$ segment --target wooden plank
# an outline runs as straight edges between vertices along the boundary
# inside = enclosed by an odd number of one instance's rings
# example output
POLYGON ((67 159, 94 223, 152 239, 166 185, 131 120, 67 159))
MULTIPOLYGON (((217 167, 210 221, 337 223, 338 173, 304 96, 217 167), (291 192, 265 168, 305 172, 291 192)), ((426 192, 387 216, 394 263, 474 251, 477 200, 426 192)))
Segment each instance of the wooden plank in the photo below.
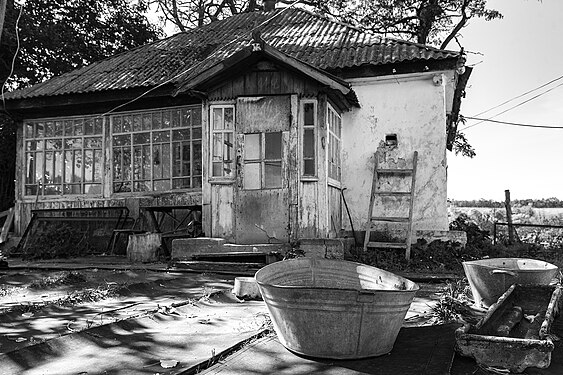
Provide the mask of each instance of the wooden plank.
POLYGON ((400 169, 390 168, 386 168, 384 169, 379 169, 378 168, 377 173, 382 174, 407 174, 409 175, 413 173, 413 169, 400 169))
POLYGON ((393 222, 408 222, 410 218, 406 217, 371 217, 371 221, 393 222))
POLYGON ((411 192, 400 192, 382 191, 377 191, 376 190, 375 195, 384 196, 410 196, 411 194, 411 192))
MULTIPOLYGON (((291 241, 296 241, 298 237, 298 233, 299 219, 298 215, 299 195, 299 177, 300 173, 299 164, 299 150, 298 141, 299 137, 298 114, 299 103, 297 94, 293 94, 290 98, 291 103, 290 106, 291 110, 289 138, 288 143, 288 154, 286 158, 287 162, 288 178, 289 212, 289 235, 291 241)), ((279 79, 279 72, 276 72, 276 75, 279 79)))
POLYGON ((378 248, 387 248, 400 249, 404 249, 408 246, 404 243, 386 242, 377 242, 371 241, 367 243, 367 247, 378 248))
POLYGON ((317 168, 317 176, 319 177, 318 186, 317 208, 319 217, 318 224, 319 236, 328 238, 330 226, 330 218, 327 174, 328 161, 327 138, 328 140, 327 117, 328 98, 324 92, 318 95, 319 98, 317 108, 316 146, 318 159, 316 164, 317 168))
POLYGON ((4 243, 7 239, 8 233, 13 221, 14 215, 14 207, 13 207, 8 210, 1 213, 0 212, 0 217, 2 217, 6 216, 0 235, 0 243, 4 243))

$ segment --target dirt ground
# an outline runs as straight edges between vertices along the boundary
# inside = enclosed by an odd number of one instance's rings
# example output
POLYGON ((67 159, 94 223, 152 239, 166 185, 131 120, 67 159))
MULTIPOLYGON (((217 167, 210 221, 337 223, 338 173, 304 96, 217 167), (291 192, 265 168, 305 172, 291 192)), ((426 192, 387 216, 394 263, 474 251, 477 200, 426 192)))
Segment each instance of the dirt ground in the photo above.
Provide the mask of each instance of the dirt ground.
MULTIPOLYGON (((0 271, 0 352, 5 353, 29 345, 44 341, 56 336, 80 331, 85 329, 137 316, 147 312, 166 308, 175 304, 186 304, 221 292, 228 296, 233 285, 234 276, 222 276, 217 283, 217 275, 208 278, 202 273, 195 282, 192 275, 188 278, 186 274, 169 272, 156 272, 144 270, 106 270, 96 268, 76 271, 6 270, 0 271)), ((445 283, 423 283, 405 320, 405 326, 415 326, 432 324, 432 307, 439 298, 439 293, 444 287, 445 283)))

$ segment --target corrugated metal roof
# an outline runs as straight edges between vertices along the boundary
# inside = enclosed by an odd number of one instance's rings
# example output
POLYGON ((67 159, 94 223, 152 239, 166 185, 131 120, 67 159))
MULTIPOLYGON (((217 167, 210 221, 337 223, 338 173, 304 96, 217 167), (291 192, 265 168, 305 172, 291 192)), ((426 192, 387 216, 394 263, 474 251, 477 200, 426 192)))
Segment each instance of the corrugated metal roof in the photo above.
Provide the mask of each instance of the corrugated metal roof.
POLYGON ((150 87, 167 83, 183 83, 251 44, 251 32, 257 28, 265 42, 280 51, 320 69, 331 70, 358 66, 366 64, 379 65, 408 61, 445 59, 459 57, 459 52, 447 51, 404 41, 384 38, 300 9, 290 8, 266 12, 244 13, 216 22, 122 53, 25 89, 15 91, 7 94, 6 99, 17 99, 68 94, 97 92, 111 90, 150 87))

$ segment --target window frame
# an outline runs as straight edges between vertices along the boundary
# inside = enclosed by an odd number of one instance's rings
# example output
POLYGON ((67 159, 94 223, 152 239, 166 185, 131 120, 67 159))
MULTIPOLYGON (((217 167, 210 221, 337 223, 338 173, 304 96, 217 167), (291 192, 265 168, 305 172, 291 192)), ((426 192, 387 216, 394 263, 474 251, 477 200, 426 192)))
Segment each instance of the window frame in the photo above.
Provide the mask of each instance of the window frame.
POLYGON ((327 106, 326 117, 327 141, 327 181, 332 185, 336 187, 340 187, 342 179, 342 117, 334 107, 329 102, 327 106), (338 148, 337 152, 338 152, 336 163, 331 163, 331 155, 334 145, 334 140, 337 141, 338 148), (331 129, 331 111, 337 120, 335 127, 338 126, 338 134, 331 129), (334 164, 337 169, 337 178, 331 177, 331 164, 334 164))
POLYGON ((314 99, 301 99, 299 107, 300 111, 299 122, 300 127, 299 136, 300 140, 299 144, 300 166, 300 179, 303 181, 318 181, 318 168, 319 162, 318 139, 318 100, 314 99), (312 130, 313 134, 313 155, 312 159, 309 157, 305 157, 305 134, 306 130, 312 130), (305 124, 305 105, 313 104, 313 125, 305 124), (314 173, 310 174, 305 174, 305 164, 306 160, 312 160, 314 173))
POLYGON ((245 146, 243 152, 243 168, 244 172, 242 189, 249 191, 264 190, 283 189, 284 154, 284 131, 276 131, 272 132, 265 132, 243 133, 245 146), (266 134, 279 134, 280 140, 280 153, 279 158, 267 158, 266 151, 266 134), (280 169, 280 182, 279 186, 266 186, 266 165, 269 163, 279 163, 280 169), (247 165, 256 165, 257 163, 260 176, 258 187, 248 188, 246 186, 247 177, 246 179, 247 165), (247 135, 258 135, 259 139, 259 153, 258 158, 247 158, 247 135))
MULTIPOLYGON (((236 143, 237 143, 235 130, 236 124, 236 109, 234 103, 217 103, 209 105, 209 109, 208 113, 209 119, 209 136, 208 142, 209 146, 208 153, 208 164, 209 176, 208 178, 210 182, 225 182, 232 183, 236 177, 236 143), (215 148, 214 139, 214 134, 222 134, 221 140, 224 139, 225 134, 230 134, 233 143, 232 152, 232 171, 230 175, 214 175, 214 171, 213 164, 220 161, 214 161, 215 148), (227 108, 232 109, 233 115, 232 124, 233 122, 232 129, 226 129, 223 127, 215 130, 215 119, 213 113, 215 109, 222 109, 222 120, 224 125, 224 113, 227 108)), ((225 163, 224 152, 224 142, 222 142, 221 163, 225 163)))
POLYGON ((203 119, 202 106, 198 104, 167 107, 163 107, 114 113, 108 116, 109 120, 110 157, 109 164, 111 170, 110 193, 120 195, 127 194, 131 195, 163 193, 197 190, 202 189, 203 175, 203 119), (115 153, 118 148, 128 148, 130 152, 129 159, 129 181, 122 179, 116 181, 115 164, 115 153), (150 164, 148 162, 148 178, 140 179, 135 179, 135 161, 136 149, 139 145, 143 149, 148 146, 150 164), (164 169, 160 176, 155 176, 155 146, 160 146, 161 151, 165 145, 168 145, 168 176, 163 178, 164 169), (114 120, 119 116, 123 127, 125 117, 131 117, 131 128, 127 131, 115 132, 114 120), (145 115, 149 114, 153 122, 157 113, 160 120, 160 127, 154 128, 153 123, 146 130, 144 123, 145 115), (119 135, 129 137, 129 143, 125 147, 116 145, 116 139, 119 135), (122 191, 115 191, 115 185, 119 183, 130 182, 130 190, 122 191), (149 139, 148 143, 135 143, 135 136, 139 136, 148 132, 149 139), (186 138, 174 139, 174 132, 178 130, 186 130, 190 133, 186 138), (182 116, 184 110, 190 110, 190 124, 184 127, 182 116), (168 188, 160 190, 155 190, 155 183, 159 181, 168 181, 168 188), (151 188, 144 190, 137 190, 134 183, 148 182, 151 188), (187 180, 191 181, 189 186, 174 187, 175 181, 187 180), (159 134, 168 131, 168 139, 164 141, 159 141, 154 138, 159 134), (142 128, 135 130, 134 117, 140 118, 142 128), (184 148, 187 144, 189 148, 189 160, 184 160, 184 148), (199 111, 199 124, 193 121, 193 111, 199 111), (165 120, 165 112, 169 113, 169 126, 163 128, 165 120), (175 176, 176 170, 176 160, 180 163, 179 174, 175 176), (200 156, 198 160, 194 160, 194 155, 198 154, 196 149, 198 144, 200 156), (178 126, 174 126, 175 116, 175 111, 179 112, 177 116, 178 126), (199 137, 194 137, 195 133, 194 129, 199 129, 199 137), (188 167, 188 174, 184 173, 186 163, 188 167), (176 158, 176 150, 179 146, 179 156, 176 158), (199 164, 199 174, 195 173, 199 164))
POLYGON ((23 197, 38 197, 49 198, 65 196, 75 196, 84 195, 92 197, 103 195, 105 182, 104 166, 106 165, 105 145, 105 118, 98 114, 89 115, 54 117, 24 120, 22 137, 23 147, 23 155, 22 182, 21 186, 23 197), (98 172, 93 166, 89 180, 87 180, 87 170, 85 166, 86 153, 92 152, 93 160, 98 160, 94 157, 97 151, 100 165, 98 172), (47 165, 47 154, 52 154, 52 164, 50 172, 53 172, 53 179, 60 178, 60 183, 45 183, 39 184, 38 179, 46 179, 47 165), (79 182, 72 181, 75 174, 76 152, 80 154, 81 161, 79 182), (71 172, 72 174, 71 181, 67 181, 68 168, 65 164, 67 152, 71 152, 72 162, 71 172), (33 169, 35 184, 28 183, 28 178, 30 171, 30 157, 34 160, 33 169), (42 171, 42 177, 37 177, 37 165, 35 161, 38 154, 42 155, 41 165, 42 171), (76 128, 77 122, 81 122, 81 134, 66 135, 69 128, 74 133, 76 128), (55 194, 45 194, 46 189, 51 186, 59 186, 59 192, 55 194), (46 149, 49 141, 54 142, 60 142, 60 148, 46 149), (28 149, 28 142, 41 142, 43 146, 28 149), (59 176, 57 176, 56 157, 57 152, 61 161, 59 176), (43 135, 39 138, 36 131, 38 124, 43 124, 43 135), (80 147, 67 147, 68 142, 79 140, 80 147), (90 193, 86 191, 87 185, 98 186, 97 191, 90 193), (52 124, 54 135, 48 135, 47 131, 48 123, 52 124), (100 143, 93 148, 87 146, 89 140, 100 143), (28 125, 33 126, 33 136, 28 135, 28 125), (28 189, 34 186, 40 189, 28 194, 28 189), (80 192, 72 192, 72 186, 80 186, 80 192), (92 131, 87 133, 87 124, 89 120, 92 131), (60 128, 60 134, 57 135, 57 123, 60 128), (71 192, 65 193, 65 188, 69 188, 71 192), (96 179, 96 174, 99 174, 99 179, 96 179))

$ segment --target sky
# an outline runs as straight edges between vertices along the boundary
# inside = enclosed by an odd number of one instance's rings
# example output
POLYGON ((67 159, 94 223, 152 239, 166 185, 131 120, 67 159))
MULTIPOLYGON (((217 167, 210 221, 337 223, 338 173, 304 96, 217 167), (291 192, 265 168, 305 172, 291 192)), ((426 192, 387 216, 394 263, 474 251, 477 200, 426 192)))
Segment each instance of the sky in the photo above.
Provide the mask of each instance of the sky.
MULTIPOLYGON (((563 0, 488 0, 488 7, 498 10, 504 15, 503 19, 490 21, 472 20, 469 26, 462 31, 461 43, 468 52, 466 65, 475 65, 461 107, 461 113, 465 116, 488 118, 549 89, 554 89, 493 119, 517 123, 563 127, 563 78, 541 89, 480 116, 475 115, 540 86, 563 75, 563 0)), ((448 197, 455 200, 488 199, 504 201, 504 191, 509 189, 512 199, 537 199, 555 197, 563 200, 563 129, 547 129, 512 126, 488 122, 483 122, 474 126, 478 121, 468 120, 464 133, 478 154, 473 158, 462 157, 448 151, 448 197)), ((458 49, 454 41, 447 49, 458 49)))

